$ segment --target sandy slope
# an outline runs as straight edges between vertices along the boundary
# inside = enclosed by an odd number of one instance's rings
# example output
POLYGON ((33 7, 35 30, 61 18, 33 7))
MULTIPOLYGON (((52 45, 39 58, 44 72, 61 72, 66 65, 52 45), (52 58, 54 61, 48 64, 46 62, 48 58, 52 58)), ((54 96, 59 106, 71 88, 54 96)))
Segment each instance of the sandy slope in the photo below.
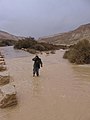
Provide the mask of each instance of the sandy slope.
POLYGON ((86 96, 88 95, 83 92, 83 89, 85 92, 85 89, 87 94, 90 89, 90 88, 89 84, 87 90, 87 86, 84 85, 79 87, 77 82, 75 76, 74 71, 71 64, 68 63, 68 61, 62 59, 63 51, 56 51, 58 52, 54 55, 46 55, 44 54, 39 56, 42 58, 44 64, 40 71, 40 77, 32 77, 32 64, 33 66, 32 58, 35 56, 25 57, 19 58, 7 59, 7 62, 8 70, 13 79, 12 81, 16 86, 18 101, 18 105, 14 107, 9 108, 2 110, 0 110, 0 120, 89 120, 90 118, 90 96, 86 96))

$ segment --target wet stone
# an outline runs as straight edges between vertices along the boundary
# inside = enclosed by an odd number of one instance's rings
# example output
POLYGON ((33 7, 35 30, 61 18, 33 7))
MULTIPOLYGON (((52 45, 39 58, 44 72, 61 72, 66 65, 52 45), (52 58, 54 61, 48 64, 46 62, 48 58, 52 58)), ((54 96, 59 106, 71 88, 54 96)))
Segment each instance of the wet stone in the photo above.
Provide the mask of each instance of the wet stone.
POLYGON ((0 58, 0 61, 4 61, 4 58, 0 58))
POLYGON ((0 85, 4 85, 9 83, 10 81, 10 74, 9 76, 8 72, 4 71, 2 72, 0 72, 0 85))
POLYGON ((1 93, 0 98, 0 108, 4 108, 12 106, 17 104, 17 100, 16 93, 15 86, 10 84, 6 84, 8 85, 5 85, 1 87, 0 88, 0 95, 1 93))
POLYGON ((5 61, 0 61, 0 65, 5 65, 5 61))
POLYGON ((7 69, 6 65, 0 65, 0 72, 7 70, 7 69))

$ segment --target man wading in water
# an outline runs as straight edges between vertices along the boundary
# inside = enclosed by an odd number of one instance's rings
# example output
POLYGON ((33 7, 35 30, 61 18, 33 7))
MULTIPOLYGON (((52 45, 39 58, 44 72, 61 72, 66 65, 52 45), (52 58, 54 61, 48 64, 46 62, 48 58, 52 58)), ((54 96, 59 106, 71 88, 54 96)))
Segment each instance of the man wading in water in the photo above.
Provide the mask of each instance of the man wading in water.
POLYGON ((35 75, 35 73, 38 77, 39 75, 39 70, 41 65, 42 68, 42 62, 40 58, 39 59, 38 55, 36 55, 35 58, 31 59, 34 61, 33 70, 33 78, 35 75))

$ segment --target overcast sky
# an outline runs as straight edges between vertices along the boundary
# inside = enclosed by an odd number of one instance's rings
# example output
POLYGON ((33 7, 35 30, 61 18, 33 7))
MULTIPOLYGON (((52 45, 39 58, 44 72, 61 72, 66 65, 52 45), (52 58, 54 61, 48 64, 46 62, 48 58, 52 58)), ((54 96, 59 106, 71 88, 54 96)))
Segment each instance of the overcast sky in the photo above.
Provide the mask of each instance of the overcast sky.
POLYGON ((90 0, 0 0, 0 30, 3 30, 15 35, 24 36, 31 36, 36 38, 49 35, 55 34, 72 30, 78 27, 79 25, 84 24, 90 23, 90 0))

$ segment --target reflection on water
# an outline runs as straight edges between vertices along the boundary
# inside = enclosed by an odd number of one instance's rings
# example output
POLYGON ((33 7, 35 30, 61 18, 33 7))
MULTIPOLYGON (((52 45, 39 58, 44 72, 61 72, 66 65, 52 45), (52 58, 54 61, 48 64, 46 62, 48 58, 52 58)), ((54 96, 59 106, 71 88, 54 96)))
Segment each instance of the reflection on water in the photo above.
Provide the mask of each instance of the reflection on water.
POLYGON ((41 83, 42 85, 41 81, 42 82, 38 77, 34 77, 32 81, 32 88, 33 96, 37 97, 41 96, 42 87, 41 83))
POLYGON ((1 51, 3 55, 4 53, 5 58, 15 58, 22 57, 29 56, 31 55, 27 52, 20 50, 14 49, 13 46, 8 46, 6 47, 0 47, 0 51, 1 51))

